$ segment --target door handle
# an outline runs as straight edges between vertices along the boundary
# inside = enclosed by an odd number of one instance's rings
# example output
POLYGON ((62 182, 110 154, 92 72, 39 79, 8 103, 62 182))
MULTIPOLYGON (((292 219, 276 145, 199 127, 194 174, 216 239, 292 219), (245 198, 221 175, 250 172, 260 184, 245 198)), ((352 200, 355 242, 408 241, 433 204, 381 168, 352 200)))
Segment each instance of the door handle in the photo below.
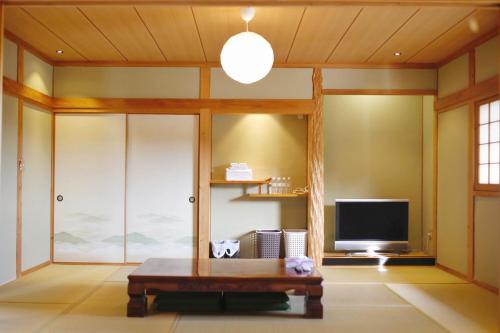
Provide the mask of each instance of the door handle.
POLYGON ((188 200, 189 200, 190 203, 194 203, 196 200, 197 199, 193 196, 190 196, 188 200))

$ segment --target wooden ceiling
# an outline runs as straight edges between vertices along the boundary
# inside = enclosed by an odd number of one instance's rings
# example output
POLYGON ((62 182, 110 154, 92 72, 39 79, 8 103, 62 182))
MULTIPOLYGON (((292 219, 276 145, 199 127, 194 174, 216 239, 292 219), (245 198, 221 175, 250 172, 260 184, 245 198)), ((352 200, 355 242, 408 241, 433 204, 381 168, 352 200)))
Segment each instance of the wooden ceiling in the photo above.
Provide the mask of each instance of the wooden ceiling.
MULTIPOLYGON (((276 64, 303 65, 311 64, 368 65, 385 65, 418 66, 422 64, 436 64, 480 37, 497 33, 499 24, 498 8, 438 6, 343 6, 313 6, 257 7, 255 19, 250 23, 250 30, 261 34, 273 45, 276 64), (394 52, 402 52, 400 57, 394 56, 394 52)), ((124 5, 120 6, 6 6, 5 27, 9 35, 19 39, 55 63, 153 63, 182 64, 217 63, 222 46, 230 36, 244 30, 245 26, 239 15, 240 7, 188 6, 146 5, 140 6, 124 5), (62 55, 56 54, 55 50, 65 50, 62 55)))

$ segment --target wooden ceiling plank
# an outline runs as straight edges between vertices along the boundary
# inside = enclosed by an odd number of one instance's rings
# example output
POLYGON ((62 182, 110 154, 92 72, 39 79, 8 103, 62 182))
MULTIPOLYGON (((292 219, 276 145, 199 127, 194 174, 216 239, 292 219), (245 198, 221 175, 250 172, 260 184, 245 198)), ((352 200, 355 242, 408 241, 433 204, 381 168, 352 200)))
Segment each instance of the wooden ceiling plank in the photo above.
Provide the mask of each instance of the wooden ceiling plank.
POLYGON ((125 59, 121 55, 101 34, 76 7, 64 6, 47 6, 43 7, 27 7, 25 9, 29 14, 72 47, 76 51, 86 59, 95 61, 108 60, 113 60, 117 61, 125 59))
POLYGON ((475 10, 469 7, 451 8, 423 8, 413 17, 387 42, 369 59, 370 62, 381 63, 391 62, 395 60, 401 62, 405 62, 417 53, 435 38, 446 32, 456 24, 471 14, 475 10), (401 52, 401 56, 395 58, 394 52, 401 52))
POLYGON ((444 34, 427 45, 408 60, 412 62, 427 63, 439 63, 449 56, 455 53, 468 44, 493 30, 498 30, 499 23, 498 16, 499 14, 498 9, 478 9, 468 18, 460 22, 444 34))
POLYGON ((299 31, 303 21, 304 16, 307 10, 307 7, 305 7, 302 13, 301 17, 299 21, 293 38, 289 49, 285 60, 285 63, 288 62, 289 57, 297 37, 297 35, 299 31))
POLYGON ((163 55, 133 7, 129 6, 83 6, 79 8, 93 23, 120 51, 129 61, 166 61, 163 55))
POLYGON ((57 61, 81 61, 85 59, 76 52, 66 43, 40 23, 37 21, 20 7, 10 7, 6 7, 5 24, 5 29, 26 43, 30 45, 44 55, 49 59, 57 61), (64 53, 60 55, 56 54, 56 50, 64 50, 64 53))
POLYGON ((345 32, 352 23, 361 9, 361 7, 355 7, 345 6, 347 7, 326 8, 308 7, 305 13, 288 57, 287 62, 294 63, 320 63, 325 61, 329 56, 334 46, 338 44, 345 32))
POLYGON ((196 27, 190 7, 175 7, 153 6, 137 6, 136 9, 150 32, 168 61, 202 62, 205 60, 202 47, 199 38, 196 27))
POLYGON ((159 50, 165 60, 168 61, 168 59, 165 54, 165 53, 161 48, 157 40, 153 34, 152 33, 148 26, 143 19, 140 14, 136 7, 134 7, 134 10, 142 23, 146 29, 148 33, 151 37, 153 41, 159 50))
MULTIPOLYGON (((201 39, 206 53, 207 61, 212 62, 219 60, 221 49, 229 37, 238 33, 245 31, 245 23, 240 16, 240 8, 234 7, 193 7, 193 10, 200 34, 201 39)), ((255 18, 249 23, 249 30, 260 34, 270 42, 273 48, 276 63, 285 61, 292 43, 295 31, 303 12, 303 8, 299 7, 257 7, 255 18)))
POLYGON ((412 15, 413 15, 418 8, 409 6, 393 7, 365 7, 357 19, 347 32, 337 47, 326 62, 363 62, 390 36, 412 15))

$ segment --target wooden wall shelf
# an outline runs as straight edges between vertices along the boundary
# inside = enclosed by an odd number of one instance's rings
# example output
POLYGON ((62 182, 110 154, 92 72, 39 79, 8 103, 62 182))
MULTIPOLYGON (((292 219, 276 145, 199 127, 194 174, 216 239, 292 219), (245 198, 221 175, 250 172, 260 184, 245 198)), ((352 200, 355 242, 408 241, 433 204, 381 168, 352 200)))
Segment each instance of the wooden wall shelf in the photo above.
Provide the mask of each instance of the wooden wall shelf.
POLYGON ((271 178, 266 178, 268 179, 258 180, 243 180, 239 181, 221 180, 211 180, 210 183, 212 185, 258 185, 258 194, 261 195, 262 193, 262 185, 270 184, 271 178))
POLYGON ((215 184, 218 185, 225 185, 229 184, 242 185, 260 185, 267 184, 269 183, 271 179, 267 178, 268 179, 258 180, 243 180, 239 181, 221 180, 212 180, 209 182, 213 185, 215 184))
POLYGON ((296 198, 307 197, 307 193, 305 194, 248 194, 247 197, 252 198, 263 198, 267 199, 268 198, 270 199, 275 198, 279 199, 280 198, 296 198))

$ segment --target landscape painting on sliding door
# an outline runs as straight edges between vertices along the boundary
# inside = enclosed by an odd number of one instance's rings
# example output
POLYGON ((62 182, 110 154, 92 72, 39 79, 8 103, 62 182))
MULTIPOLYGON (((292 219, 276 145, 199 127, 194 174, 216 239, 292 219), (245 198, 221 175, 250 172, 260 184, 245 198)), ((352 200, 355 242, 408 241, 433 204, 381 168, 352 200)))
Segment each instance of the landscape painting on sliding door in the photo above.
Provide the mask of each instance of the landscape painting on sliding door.
POLYGON ((54 256, 55 262, 124 262, 125 164, 125 115, 72 115, 56 115, 55 144, 54 256))
POLYGON ((195 197, 197 185, 198 127, 197 117, 189 115, 129 115, 128 124, 127 177, 127 198, 126 217, 127 223, 126 254, 128 262, 140 262, 152 257, 193 258, 196 247, 196 203, 189 202, 190 197, 195 197))

